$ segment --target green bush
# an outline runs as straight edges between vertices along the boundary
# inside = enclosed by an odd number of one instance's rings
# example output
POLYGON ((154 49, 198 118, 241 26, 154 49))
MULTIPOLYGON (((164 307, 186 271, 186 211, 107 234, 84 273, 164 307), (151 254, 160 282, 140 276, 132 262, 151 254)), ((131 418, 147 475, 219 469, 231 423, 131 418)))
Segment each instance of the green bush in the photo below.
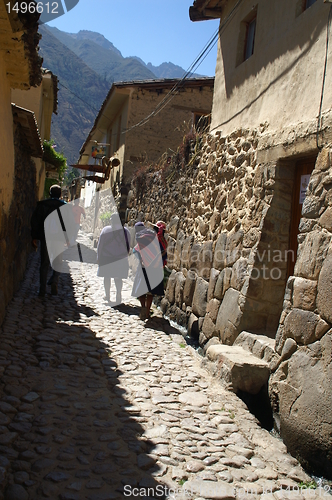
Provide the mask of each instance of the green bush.
POLYGON ((57 171, 59 175, 59 181, 61 182, 63 178, 65 171, 67 167, 67 160, 63 153, 56 152, 54 148, 54 140, 47 141, 45 140, 43 144, 44 153, 43 154, 43 161, 50 164, 54 166, 57 171))

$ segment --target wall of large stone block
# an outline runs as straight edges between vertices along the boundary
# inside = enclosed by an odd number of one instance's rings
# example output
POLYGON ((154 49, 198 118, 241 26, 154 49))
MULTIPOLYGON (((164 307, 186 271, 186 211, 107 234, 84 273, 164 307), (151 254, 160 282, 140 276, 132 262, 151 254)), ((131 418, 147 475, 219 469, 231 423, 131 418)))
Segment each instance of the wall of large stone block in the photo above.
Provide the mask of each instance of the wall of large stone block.
POLYGON ((273 162, 262 164, 257 163, 257 147, 262 130, 252 131, 241 129, 224 138, 219 132, 214 136, 206 136, 194 163, 185 170, 177 172, 171 183, 165 184, 160 173, 153 173, 147 182, 143 198, 137 201, 134 191, 129 193, 128 200, 132 207, 129 217, 133 224, 136 219, 154 222, 160 218, 168 222, 168 266, 173 270, 161 306, 165 313, 180 324, 187 327, 189 334, 199 337, 200 344, 205 347, 215 342, 232 344, 243 329, 275 337, 282 308, 286 279, 291 200, 294 177, 294 170, 285 162, 273 162))
POLYGON ((4 319, 6 306, 19 286, 24 274, 26 268, 27 258, 32 249, 30 233, 30 220, 37 201, 36 182, 36 168, 34 163, 30 156, 22 146, 19 126, 15 126, 14 133, 15 164, 14 167, 14 187, 12 191, 12 201, 8 213, 3 213, 0 222, 0 325, 4 319))
POLYGON ((289 449, 320 468, 327 476, 331 477, 332 465, 332 415, 331 411, 332 391, 332 215, 332 149, 326 146, 319 154, 312 174, 303 206, 298 238, 299 246, 294 275, 288 279, 284 298, 283 309, 276 338, 276 349, 284 360, 270 379, 270 391, 272 399, 281 416, 281 433, 289 449))

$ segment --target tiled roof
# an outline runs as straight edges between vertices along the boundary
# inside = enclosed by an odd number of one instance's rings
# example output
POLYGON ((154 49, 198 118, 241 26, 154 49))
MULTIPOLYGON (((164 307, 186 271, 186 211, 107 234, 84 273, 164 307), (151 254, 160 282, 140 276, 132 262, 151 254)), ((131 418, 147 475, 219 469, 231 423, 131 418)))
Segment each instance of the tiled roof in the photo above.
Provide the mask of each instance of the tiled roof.
POLYGON ((189 16, 192 21, 198 21, 212 19, 221 17, 224 5, 229 0, 195 0, 193 4, 189 9, 189 16))
POLYGON ((31 111, 20 107, 12 103, 12 107, 13 119, 15 124, 19 124, 21 129, 22 135, 22 140, 23 146, 33 157, 40 158, 43 156, 43 150, 41 138, 39 134, 37 122, 34 113, 31 111))

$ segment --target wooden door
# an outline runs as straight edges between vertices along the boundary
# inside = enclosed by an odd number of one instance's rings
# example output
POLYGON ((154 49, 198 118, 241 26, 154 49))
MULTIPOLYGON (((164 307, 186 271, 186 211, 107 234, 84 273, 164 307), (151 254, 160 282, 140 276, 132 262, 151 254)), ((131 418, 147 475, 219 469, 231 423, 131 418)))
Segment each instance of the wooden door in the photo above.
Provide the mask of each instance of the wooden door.
POLYGON ((298 230, 301 217, 302 207, 305 198, 306 190, 310 177, 315 165, 316 157, 313 157, 301 160, 296 163, 295 176, 293 190, 292 205, 291 222, 290 229, 289 250, 291 250, 288 255, 287 272, 287 277, 293 275, 297 252, 298 245, 297 238, 299 232, 298 230))

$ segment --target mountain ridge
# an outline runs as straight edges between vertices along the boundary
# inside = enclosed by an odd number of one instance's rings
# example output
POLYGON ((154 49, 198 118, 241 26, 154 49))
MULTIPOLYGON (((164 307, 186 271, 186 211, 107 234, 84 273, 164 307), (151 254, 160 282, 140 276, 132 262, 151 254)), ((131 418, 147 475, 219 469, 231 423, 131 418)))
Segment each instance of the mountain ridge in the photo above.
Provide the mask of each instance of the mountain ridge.
POLYGON ((182 68, 171 63, 164 63, 155 67, 151 63, 147 64, 137 56, 123 57, 120 51, 108 40, 101 34, 87 30, 82 30, 77 33, 67 33, 47 25, 42 25, 39 30, 42 35, 39 45, 44 67, 52 71, 59 78, 58 105, 58 115, 53 115, 52 122, 52 137, 60 150, 64 152, 69 164, 75 163, 79 156, 80 149, 92 127, 96 116, 113 82, 170 78, 182 78, 185 72, 182 68))

